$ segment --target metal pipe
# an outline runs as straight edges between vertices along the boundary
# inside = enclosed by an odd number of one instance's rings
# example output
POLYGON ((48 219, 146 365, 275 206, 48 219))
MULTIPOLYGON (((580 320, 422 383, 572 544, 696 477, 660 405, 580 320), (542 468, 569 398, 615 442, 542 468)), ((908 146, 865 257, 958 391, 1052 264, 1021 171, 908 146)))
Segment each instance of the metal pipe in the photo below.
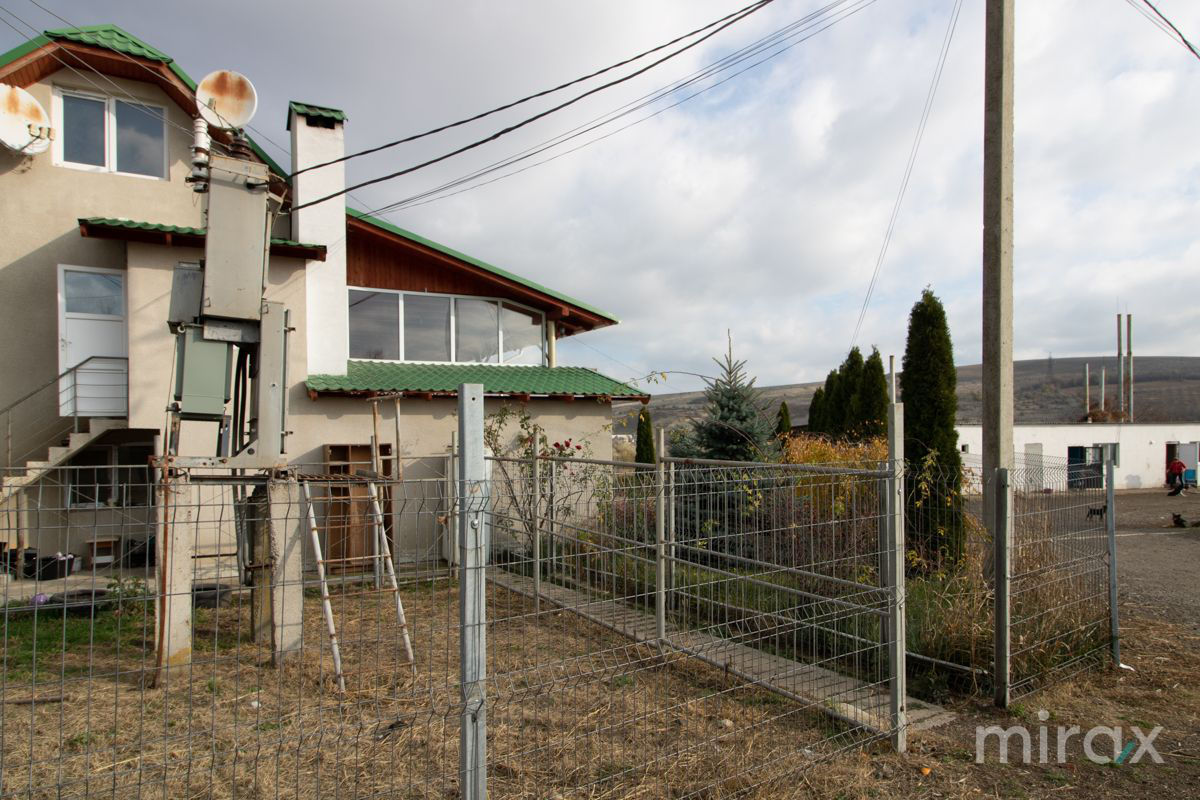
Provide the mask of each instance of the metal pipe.
POLYGON ((1128 363, 1129 396, 1128 409, 1128 419, 1131 424, 1134 420, 1134 362, 1132 346, 1132 314, 1127 314, 1126 318, 1127 324, 1127 333, 1126 340, 1128 363))
POLYGON ((1085 363, 1085 420, 1089 423, 1091 420, 1090 389, 1090 364, 1085 363))
POLYGON ((1117 324, 1117 359, 1119 372, 1118 393, 1119 397, 1118 408, 1122 413, 1125 409, 1125 397, 1124 393, 1125 379, 1125 367, 1123 355, 1122 332, 1122 314, 1118 313, 1116 316, 1117 324))

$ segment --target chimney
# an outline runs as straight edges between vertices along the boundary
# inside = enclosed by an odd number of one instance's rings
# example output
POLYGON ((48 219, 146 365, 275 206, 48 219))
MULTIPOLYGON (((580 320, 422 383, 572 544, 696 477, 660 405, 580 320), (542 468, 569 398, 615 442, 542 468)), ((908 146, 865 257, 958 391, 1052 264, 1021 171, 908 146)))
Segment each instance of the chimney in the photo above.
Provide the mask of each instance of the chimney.
MULTIPOLYGON (((327 246, 326 261, 309 261, 305 269, 307 374, 345 374, 348 360, 348 300, 346 270, 346 218, 344 197, 338 197, 292 213, 291 235, 296 241, 327 246)), ((288 127, 291 139, 292 172, 340 158, 345 155, 344 134, 345 114, 340 110, 292 101, 289 105, 288 127)), ((304 204, 343 190, 346 186, 344 164, 339 163, 296 175, 292 180, 292 205, 304 204)))

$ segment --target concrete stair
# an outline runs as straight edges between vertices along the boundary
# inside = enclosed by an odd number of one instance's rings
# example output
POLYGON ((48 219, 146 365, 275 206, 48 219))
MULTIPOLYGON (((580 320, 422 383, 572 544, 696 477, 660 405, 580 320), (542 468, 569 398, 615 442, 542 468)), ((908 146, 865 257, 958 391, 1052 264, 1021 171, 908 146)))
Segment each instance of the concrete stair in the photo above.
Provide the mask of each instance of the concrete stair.
POLYGON ((128 427, 125 419, 94 418, 89 420, 87 432, 71 432, 68 436, 66 445, 57 445, 49 447, 45 460, 33 460, 27 461, 22 471, 4 475, 0 487, 0 505, 4 504, 21 491, 45 477, 50 471, 66 462, 76 454, 91 444, 108 431, 128 427))

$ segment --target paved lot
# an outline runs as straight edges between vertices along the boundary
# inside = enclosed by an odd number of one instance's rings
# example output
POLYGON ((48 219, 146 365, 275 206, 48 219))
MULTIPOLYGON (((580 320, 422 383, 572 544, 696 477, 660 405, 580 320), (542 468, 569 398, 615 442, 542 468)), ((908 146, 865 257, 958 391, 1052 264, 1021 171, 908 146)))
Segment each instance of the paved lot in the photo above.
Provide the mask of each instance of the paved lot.
POLYGON ((1200 527, 1184 529, 1172 527, 1172 513, 1181 514, 1188 523, 1200 522, 1200 490, 1192 490, 1183 496, 1169 497, 1165 489, 1122 492, 1117 495, 1118 566, 1123 606, 1135 613, 1170 620, 1200 632, 1200 527))

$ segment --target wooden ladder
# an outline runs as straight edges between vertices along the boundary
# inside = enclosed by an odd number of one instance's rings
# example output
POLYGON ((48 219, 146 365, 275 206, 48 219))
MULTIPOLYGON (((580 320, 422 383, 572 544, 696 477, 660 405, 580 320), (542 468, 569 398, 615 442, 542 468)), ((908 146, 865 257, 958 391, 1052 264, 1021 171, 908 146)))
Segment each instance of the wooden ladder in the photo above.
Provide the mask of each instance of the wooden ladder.
MULTIPOLYGON (((301 482, 301 489, 307 515, 311 541, 315 558, 320 586, 323 613, 330 644, 338 690, 344 693, 346 689, 345 678, 326 572, 326 560, 323 554, 314 503, 307 482, 301 482)), ((395 599, 397 617, 402 636, 402 644, 407 664, 415 671, 415 660, 405 613, 391 556, 391 552, 383 522, 383 516, 375 485, 372 481, 368 486, 373 529, 375 533, 375 550, 376 568, 381 561, 389 586, 383 591, 390 591, 395 599)))

